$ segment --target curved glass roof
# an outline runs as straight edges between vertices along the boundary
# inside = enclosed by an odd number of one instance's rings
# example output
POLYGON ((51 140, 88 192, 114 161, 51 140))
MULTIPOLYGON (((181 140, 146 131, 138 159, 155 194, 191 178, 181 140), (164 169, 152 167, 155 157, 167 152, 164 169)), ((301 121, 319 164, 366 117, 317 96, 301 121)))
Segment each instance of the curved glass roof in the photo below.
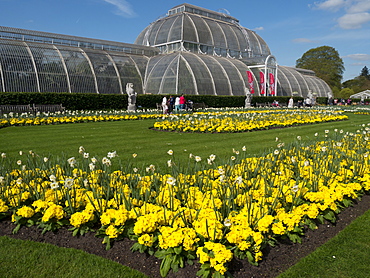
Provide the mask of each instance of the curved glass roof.
POLYGON ((278 95, 287 96, 291 96, 293 92, 296 92, 298 96, 306 97, 308 94, 310 92, 317 96, 322 97, 326 97, 328 92, 332 92, 331 91, 330 87, 321 79, 313 75, 312 76, 312 71, 303 70, 290 67, 283 66, 279 66, 277 75, 278 89, 278 95))
POLYGON ((172 44, 181 44, 178 48, 198 53, 205 53, 219 56, 237 58, 267 57, 270 53, 269 47, 263 39, 253 31, 239 25, 238 20, 230 16, 211 11, 187 4, 183 4, 170 10, 167 17, 162 18, 152 23, 140 33, 134 44, 159 47, 162 53, 170 53, 174 51, 172 44), (186 44, 195 45, 191 49, 186 44))
POLYGON ((171 9, 166 17, 161 18, 151 24, 140 33, 135 44, 129 44, 63 35, 4 27, 0 27, 0 92, 71 92, 124 94, 126 83, 133 83, 136 93, 168 94, 245 95, 247 88, 251 90, 252 85, 256 95, 261 95, 261 88, 271 93, 274 79, 278 96, 290 96, 294 94, 304 97, 311 93, 317 96, 327 96, 331 89, 324 81, 317 77, 313 71, 281 66, 277 66, 276 58, 271 54, 267 44, 258 34, 240 25, 237 19, 229 15, 186 4, 182 4, 171 9), (248 75, 253 78, 252 84, 248 84, 248 75), (261 82, 261 76, 265 76, 265 82, 261 82))
POLYGON ((155 94, 193 94, 197 95, 201 94, 214 95, 245 95, 245 88, 249 86, 246 73, 249 69, 244 63, 238 60, 199 54, 188 52, 178 52, 170 54, 157 56, 151 58, 148 64, 145 81, 146 93, 155 94))
POLYGON ((120 52, 111 52, 102 50, 86 49, 75 47, 7 40, 0 39, 0 91, 7 92, 66 92, 89 93, 100 93, 115 94, 124 93, 126 83, 133 83, 135 90, 139 93, 143 92, 143 78, 148 59, 146 56, 130 55, 120 52))

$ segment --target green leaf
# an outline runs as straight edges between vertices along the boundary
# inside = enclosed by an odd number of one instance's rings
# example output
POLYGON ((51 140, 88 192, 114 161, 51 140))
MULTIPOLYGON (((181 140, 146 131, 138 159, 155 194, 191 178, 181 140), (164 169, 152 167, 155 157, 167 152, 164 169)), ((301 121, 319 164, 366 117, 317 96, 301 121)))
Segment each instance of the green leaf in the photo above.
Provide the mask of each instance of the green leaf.
POLYGON ((161 259, 162 259, 168 254, 167 250, 160 250, 156 251, 154 255, 158 258, 161 259))
POLYGON ((337 222, 336 221, 335 213, 333 211, 329 210, 325 215, 324 213, 324 218, 329 221, 333 223, 337 222))
POLYGON ((79 230, 78 228, 77 228, 73 230, 72 236, 76 236, 78 234, 79 230))
POLYGON ((16 234, 19 230, 21 226, 21 224, 18 224, 14 229, 12 232, 14 234, 16 234))
POLYGON ((253 264, 254 262, 254 258, 251 252, 249 251, 246 252, 247 258, 249 263, 253 264))
POLYGON ((182 250, 182 246, 178 246, 180 247, 175 247, 174 250, 177 255, 181 254, 182 250))
POLYGON ((162 260, 160 268, 160 273, 162 277, 166 277, 168 273, 171 268, 172 260, 172 256, 168 255, 162 260))
POLYGON ((130 250, 134 252, 137 251, 139 251, 141 246, 142 245, 138 243, 134 243, 131 247, 130 250))

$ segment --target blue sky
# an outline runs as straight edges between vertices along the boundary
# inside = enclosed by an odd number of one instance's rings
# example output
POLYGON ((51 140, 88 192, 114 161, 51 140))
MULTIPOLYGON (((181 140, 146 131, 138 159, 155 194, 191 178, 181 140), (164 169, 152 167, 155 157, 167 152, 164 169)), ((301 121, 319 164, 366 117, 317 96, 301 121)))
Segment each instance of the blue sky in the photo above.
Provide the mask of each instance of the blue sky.
MULTIPOLYGON (((294 66, 296 61, 309 49, 325 45, 333 47, 338 51, 345 64, 344 81, 358 76, 364 66, 370 67, 370 0, 274 0, 254 1, 242 0, 224 1, 189 0, 188 3, 212 10, 226 12, 239 20, 242 26, 256 31, 268 44, 272 53, 280 65, 294 66)), ((170 8, 186 2, 182 1, 117 0, 0 0, 0 26, 12 27, 92 38, 132 43, 143 29, 159 17, 165 15, 170 8)))

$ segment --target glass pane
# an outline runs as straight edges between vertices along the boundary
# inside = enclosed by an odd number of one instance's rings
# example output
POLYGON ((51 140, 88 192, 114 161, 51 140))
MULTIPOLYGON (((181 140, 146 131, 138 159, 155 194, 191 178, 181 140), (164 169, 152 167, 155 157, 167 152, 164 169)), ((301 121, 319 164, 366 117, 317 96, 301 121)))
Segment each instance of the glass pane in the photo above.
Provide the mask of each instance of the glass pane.
POLYGON ((184 17, 183 34, 183 40, 186 41, 194 42, 198 42, 197 34, 196 34, 192 21, 189 16, 189 15, 186 14, 184 17))
POLYGON ((0 40, 1 43, 0 48, 0 62, 4 76, 5 90, 9 92, 38 92, 36 75, 31 58, 24 43, 13 42, 9 42, 0 40))
POLYGON ((199 17, 193 16, 192 19, 196 27, 197 33, 198 31, 199 43, 202 44, 209 45, 213 45, 213 40, 212 35, 207 25, 206 24, 204 19, 199 17))
POLYGON ((96 93, 97 89, 95 86, 95 80, 88 61, 82 53, 77 49, 60 47, 60 51, 64 59, 69 75, 71 87, 71 92, 80 93, 96 93))
POLYGON ((209 27, 211 31, 214 40, 214 44, 217 48, 218 47, 226 49, 227 47, 225 37, 221 28, 217 22, 205 19, 205 20, 209 27))
POLYGON ((179 78, 178 85, 178 94, 183 93, 188 95, 192 95, 197 94, 197 91, 193 80, 194 80, 192 75, 188 68, 187 64, 183 58, 180 59, 179 68, 179 73, 178 75, 182 78, 179 78))
POLYGON ((98 88, 98 93, 111 94, 117 94, 121 93, 121 89, 118 81, 118 77, 116 71, 112 62, 107 55, 103 52, 99 52, 95 51, 95 52, 86 51, 86 54, 89 58, 92 64, 95 74, 97 80, 98 88))
POLYGON ((51 46, 45 45, 44 44, 41 48, 39 44, 32 47, 30 43, 30 49, 33 55, 35 62, 39 78, 41 92, 69 92, 67 77, 63 65, 61 58, 57 50, 51 46))
MULTIPOLYGON (((168 41, 168 37, 173 23, 177 17, 169 17, 171 18, 166 18, 161 26, 157 34, 156 40, 155 44, 160 44, 167 43, 168 41)), ((180 39, 179 37, 178 39, 180 39)))
POLYGON ((174 22, 172 26, 169 34, 168 35, 168 42, 176 41, 181 40, 182 40, 182 27, 183 23, 182 22, 183 18, 182 16, 178 16, 174 22))

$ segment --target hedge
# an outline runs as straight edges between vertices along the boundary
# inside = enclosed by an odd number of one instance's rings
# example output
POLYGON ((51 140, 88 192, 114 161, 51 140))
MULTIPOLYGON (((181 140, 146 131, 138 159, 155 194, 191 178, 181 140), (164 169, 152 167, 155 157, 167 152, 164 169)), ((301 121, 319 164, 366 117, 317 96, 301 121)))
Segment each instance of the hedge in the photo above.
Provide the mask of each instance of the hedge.
MULTIPOLYGON (((6 92, 4 93, 0 93, 0 105, 13 104, 61 104, 69 110, 90 110, 113 109, 127 109, 127 94, 106 94, 84 93, 57 93, 13 92, 6 92)), ((225 96, 203 95, 185 95, 185 98, 194 102, 195 103, 204 103, 209 107, 221 108, 222 107, 244 107, 245 101, 245 96, 225 96)), ((136 103, 139 108, 156 108, 156 103, 161 103, 162 101, 163 95, 150 95, 138 94, 136 103)), ((290 96, 253 96, 252 101, 252 106, 256 103, 272 103, 275 99, 279 101, 280 104, 287 104, 289 100, 290 96)), ((327 97, 318 97, 316 100, 317 103, 323 105, 327 104, 327 97)), ((294 101, 303 100, 303 97, 293 97, 294 101)))

